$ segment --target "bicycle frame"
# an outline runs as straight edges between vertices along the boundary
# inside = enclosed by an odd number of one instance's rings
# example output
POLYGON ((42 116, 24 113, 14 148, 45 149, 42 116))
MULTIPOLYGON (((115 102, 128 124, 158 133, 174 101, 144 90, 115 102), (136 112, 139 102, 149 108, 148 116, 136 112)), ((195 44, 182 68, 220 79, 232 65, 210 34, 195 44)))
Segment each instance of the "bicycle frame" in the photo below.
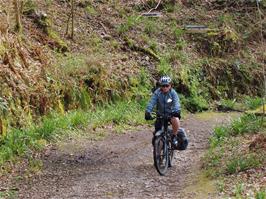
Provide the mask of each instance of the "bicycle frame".
POLYGON ((162 127, 162 129, 156 132, 155 131, 155 136, 158 136, 162 135, 163 132, 166 136, 167 135, 169 130, 168 129, 169 123, 169 119, 171 119, 171 117, 167 116, 157 116, 157 119, 161 119, 163 124, 162 127))

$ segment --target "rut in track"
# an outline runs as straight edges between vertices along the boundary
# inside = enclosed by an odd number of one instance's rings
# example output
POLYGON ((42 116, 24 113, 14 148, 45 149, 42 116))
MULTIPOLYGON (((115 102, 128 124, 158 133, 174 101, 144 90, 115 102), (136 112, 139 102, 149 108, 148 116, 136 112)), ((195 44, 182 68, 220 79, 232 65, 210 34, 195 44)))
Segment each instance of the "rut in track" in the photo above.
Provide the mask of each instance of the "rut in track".
POLYGON ((215 125, 228 122, 230 119, 230 114, 209 113, 213 115, 206 117, 199 117, 195 115, 191 115, 181 123, 186 130, 190 141, 187 151, 177 152, 173 161, 173 167, 168 170, 166 176, 159 176, 153 165, 151 137, 152 128, 144 127, 135 132, 131 132, 121 135, 110 134, 107 138, 102 141, 82 141, 76 140, 62 149, 50 150, 48 154, 44 157, 44 167, 42 173, 31 178, 24 183, 19 184, 19 198, 52 198, 56 199, 67 198, 195 198, 199 197, 203 194, 205 198, 219 198, 215 192, 211 191, 194 189, 198 183, 201 165, 201 159, 208 146, 208 138, 212 132, 215 125), (188 192, 187 187, 192 187, 188 192))

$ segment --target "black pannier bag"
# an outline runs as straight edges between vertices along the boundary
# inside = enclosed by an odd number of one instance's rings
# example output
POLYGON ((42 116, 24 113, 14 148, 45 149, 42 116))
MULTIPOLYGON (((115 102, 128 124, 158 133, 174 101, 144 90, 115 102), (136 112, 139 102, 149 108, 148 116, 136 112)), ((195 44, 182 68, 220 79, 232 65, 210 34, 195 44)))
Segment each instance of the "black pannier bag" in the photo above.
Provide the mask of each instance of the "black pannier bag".
POLYGON ((182 128, 181 127, 178 131, 177 138, 178 136, 178 144, 177 149, 180 150, 185 150, 187 148, 189 140, 188 140, 185 130, 182 128))

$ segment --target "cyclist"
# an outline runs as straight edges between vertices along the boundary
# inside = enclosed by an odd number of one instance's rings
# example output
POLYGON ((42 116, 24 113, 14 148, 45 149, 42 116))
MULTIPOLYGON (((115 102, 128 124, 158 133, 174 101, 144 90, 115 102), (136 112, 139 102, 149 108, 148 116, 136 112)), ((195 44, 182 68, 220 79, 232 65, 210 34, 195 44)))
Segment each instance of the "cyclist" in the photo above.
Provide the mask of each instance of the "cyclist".
MULTIPOLYGON (((179 131, 180 127, 181 111, 180 103, 178 95, 174 89, 172 88, 171 79, 169 76, 162 76, 159 81, 160 88, 156 89, 147 106, 145 113, 145 119, 147 120, 151 120, 153 119, 151 113, 154 107, 157 106, 157 110, 158 114, 163 115, 167 114, 171 116, 171 121, 173 132, 173 143, 177 149, 178 139, 178 137, 183 140, 186 140, 186 136, 184 132, 183 131, 179 131)), ((160 120, 156 120, 155 123, 155 132, 156 132, 161 129, 163 125, 160 120)))

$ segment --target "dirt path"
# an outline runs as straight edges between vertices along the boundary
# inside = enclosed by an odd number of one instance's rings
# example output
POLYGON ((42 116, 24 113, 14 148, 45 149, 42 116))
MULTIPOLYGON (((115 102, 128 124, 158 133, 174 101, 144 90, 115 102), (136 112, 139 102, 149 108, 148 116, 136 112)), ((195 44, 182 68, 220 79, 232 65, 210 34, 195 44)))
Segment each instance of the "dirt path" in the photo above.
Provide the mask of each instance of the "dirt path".
POLYGON ((104 140, 96 142, 82 141, 73 141, 56 150, 52 150, 44 157, 44 169, 42 173, 19 185, 19 198, 51 198, 55 199, 68 198, 218 198, 214 191, 210 188, 205 191, 204 186, 210 187, 210 183, 201 182, 200 171, 201 164, 200 159, 207 147, 208 139, 215 125, 227 122, 230 118, 228 114, 213 114, 210 116, 189 116, 186 120, 182 122, 182 126, 187 130, 190 141, 190 145, 186 151, 176 153, 173 166, 164 177, 159 176, 153 165, 151 138, 151 134, 152 128, 141 129, 137 132, 132 132, 121 135, 116 135, 112 134, 104 140))

